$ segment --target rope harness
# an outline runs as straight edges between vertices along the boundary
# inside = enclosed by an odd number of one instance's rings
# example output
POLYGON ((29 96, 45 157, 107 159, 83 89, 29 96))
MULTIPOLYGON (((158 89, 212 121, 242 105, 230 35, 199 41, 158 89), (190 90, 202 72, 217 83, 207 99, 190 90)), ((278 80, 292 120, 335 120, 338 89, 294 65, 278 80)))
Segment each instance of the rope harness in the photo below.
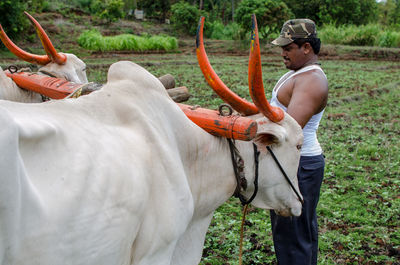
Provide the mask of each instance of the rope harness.
MULTIPOLYGON (((254 158, 255 171, 254 184, 254 191, 252 195, 248 200, 240 193, 247 189, 247 181, 245 177, 244 170, 244 161, 235 145, 234 140, 227 138, 229 145, 234 173, 237 183, 235 191, 233 195, 239 199, 243 207, 243 212, 240 233, 239 258, 239 265, 242 265, 243 244, 244 224, 248 206, 254 199, 258 191, 258 179, 259 157, 260 153, 257 148, 253 142, 254 158)), ((286 173, 270 147, 266 146, 267 149, 283 175, 288 183, 295 193, 301 204, 305 204, 300 194, 296 189, 286 173)))
POLYGON ((254 199, 258 191, 258 178, 259 156, 260 152, 257 149, 256 145, 253 143, 254 156, 255 166, 254 191, 252 195, 248 200, 240 193, 247 189, 247 181, 245 177, 244 168, 244 161, 234 143, 232 139, 227 138, 229 145, 231 156, 232 163, 237 184, 235 191, 233 195, 238 198, 243 206, 251 203, 254 199))
POLYGON ((304 200, 302 198, 300 194, 296 189, 289 178, 278 160, 272 150, 269 146, 266 146, 267 149, 270 153, 272 157, 276 163, 280 170, 283 175, 295 193, 297 197, 301 203, 302 204, 304 204, 304 200))

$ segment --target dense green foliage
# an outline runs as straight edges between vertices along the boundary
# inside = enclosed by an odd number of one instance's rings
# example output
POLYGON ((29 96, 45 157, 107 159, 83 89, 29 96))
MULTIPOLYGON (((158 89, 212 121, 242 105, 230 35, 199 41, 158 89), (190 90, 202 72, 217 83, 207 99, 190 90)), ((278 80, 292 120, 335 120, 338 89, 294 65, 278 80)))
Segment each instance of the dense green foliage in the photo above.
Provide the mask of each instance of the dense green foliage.
POLYGON ((23 15, 23 11, 27 9, 30 13, 48 11, 58 12, 67 17, 72 17, 79 11, 93 16, 92 22, 97 23, 107 22, 109 24, 127 16, 130 11, 128 19, 134 19, 132 13, 134 8, 144 9, 145 18, 163 23, 169 19, 176 34, 194 35, 200 15, 206 16, 205 34, 207 38, 222 39, 242 39, 246 37, 250 27, 252 13, 256 13, 261 38, 271 38, 279 34, 280 28, 284 21, 290 18, 308 17, 314 20, 322 31, 334 33, 334 35, 324 36, 325 43, 335 43, 355 45, 377 45, 385 47, 399 47, 398 40, 398 34, 400 30, 400 0, 387 0, 378 3, 374 0, 346 0, 342 1, 328 0, 313 0, 307 1, 285 0, 145 0, 34 0, 27 1, 18 0, 2 0, 0 4, 0 23, 10 36, 14 38, 22 36, 22 32, 27 29, 28 21, 23 15), (339 29, 347 29, 346 25, 356 25, 361 27, 348 26, 352 30, 345 30, 347 35, 343 38, 343 33, 333 29, 334 25, 339 29), (376 36, 371 35, 371 23, 381 30, 376 36))
POLYGON ((310 18, 320 25, 326 23, 334 23, 338 25, 345 24, 352 24, 359 25, 366 24, 370 22, 375 22, 378 14, 377 9, 378 5, 375 0, 344 0, 340 1, 332 0, 319 0, 303 1, 303 2, 295 0, 283 0, 290 8, 297 18, 310 18))
POLYGON ((332 0, 323 0, 323 4, 320 9, 319 14, 319 23, 334 23, 339 25, 344 24, 351 24, 360 25, 368 23, 374 21, 377 17, 377 4, 375 0, 344 0, 340 1, 332 0))
POLYGON ((121 0, 93 0, 90 5, 90 11, 94 13, 98 18, 106 20, 109 23, 116 21, 124 17, 125 15, 124 10, 123 12, 124 2, 121 0))
POLYGON ((26 9, 26 5, 25 1, 13 0, 5 0, 0 2, 0 23, 6 32, 8 36, 15 38, 16 37, 21 37, 21 33, 26 25, 28 24, 28 21, 23 13, 26 9))
POLYGON ((143 1, 138 1, 138 5, 137 7, 138 9, 142 9, 146 12, 146 17, 151 18, 153 18, 162 22, 167 18, 168 13, 171 8, 171 5, 169 0, 141 0, 143 1))
POLYGON ((78 44, 84 48, 94 51, 118 51, 122 50, 143 51, 170 51, 175 49, 179 46, 176 38, 167 36, 138 36, 130 34, 124 34, 116 36, 108 36, 104 37, 96 29, 86 31, 81 34, 78 39, 78 44))
POLYGON ((283 23, 294 15, 283 1, 275 0, 243 0, 239 5, 236 10, 235 21, 248 31, 250 31, 252 22, 251 18, 252 14, 256 14, 258 27, 261 37, 265 36, 271 32, 275 32, 279 31, 283 23))
POLYGON ((379 21, 384 25, 396 25, 400 27, 400 0, 387 0, 384 2, 379 4, 379 21))
POLYGON ((204 33, 206 37, 208 37, 212 39, 227 40, 237 40, 242 38, 243 32, 242 28, 236 23, 229 23, 228 25, 224 25, 221 21, 215 20, 214 22, 208 23, 206 24, 205 33, 204 33))
POLYGON ((400 47, 400 31, 398 32, 387 29, 388 30, 383 30, 381 26, 377 24, 367 24, 369 25, 356 26, 352 25, 346 26, 325 25, 319 32, 319 36, 323 43, 335 44, 339 44, 359 46, 369 46, 392 47, 400 47))
POLYGON ((182 1, 171 6, 171 13, 172 11, 171 21, 176 31, 183 33, 194 35, 196 32, 198 21, 200 14, 199 10, 194 6, 182 1))

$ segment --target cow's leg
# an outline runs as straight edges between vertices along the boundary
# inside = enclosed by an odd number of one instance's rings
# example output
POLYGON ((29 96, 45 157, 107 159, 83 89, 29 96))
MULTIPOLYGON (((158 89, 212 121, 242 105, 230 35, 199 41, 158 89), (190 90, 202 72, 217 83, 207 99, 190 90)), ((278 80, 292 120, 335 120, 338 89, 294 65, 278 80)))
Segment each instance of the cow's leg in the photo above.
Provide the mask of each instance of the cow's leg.
POLYGON ((213 215, 211 215, 201 218, 194 218, 183 235, 178 242, 174 252, 173 257, 171 264, 178 265, 194 265, 199 264, 202 254, 204 243, 205 237, 213 215))

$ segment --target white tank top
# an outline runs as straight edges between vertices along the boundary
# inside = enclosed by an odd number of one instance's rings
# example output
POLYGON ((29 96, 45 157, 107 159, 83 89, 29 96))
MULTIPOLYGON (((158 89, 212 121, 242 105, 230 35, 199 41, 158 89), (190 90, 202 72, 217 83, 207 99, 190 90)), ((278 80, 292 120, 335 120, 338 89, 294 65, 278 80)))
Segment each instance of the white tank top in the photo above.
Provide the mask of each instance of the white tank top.
MULTIPOLYGON (((320 121, 322 117, 324 110, 323 110, 317 114, 313 115, 303 129, 303 133, 304 137, 303 145, 301 151, 301 156, 314 156, 322 154, 322 149, 318 141, 316 133, 319 126, 320 121)), ((272 97, 270 101, 271 105, 276 106, 282 108, 286 113, 287 109, 283 104, 281 104, 278 99, 277 96, 279 90, 286 81, 295 76, 301 73, 312 70, 319 70, 326 76, 322 69, 317 65, 311 65, 303 68, 297 71, 290 71, 281 77, 275 86, 272 92, 272 97)))

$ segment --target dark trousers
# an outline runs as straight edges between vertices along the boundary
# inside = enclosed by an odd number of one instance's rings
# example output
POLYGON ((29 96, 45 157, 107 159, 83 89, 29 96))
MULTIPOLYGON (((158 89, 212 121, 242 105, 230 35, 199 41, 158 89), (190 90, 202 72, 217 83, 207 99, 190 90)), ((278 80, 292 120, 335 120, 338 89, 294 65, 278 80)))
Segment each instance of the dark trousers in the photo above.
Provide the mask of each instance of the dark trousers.
POLYGON ((323 178, 325 164, 323 154, 316 156, 301 156, 298 172, 299 187, 304 199, 304 203, 302 207, 302 214, 298 217, 284 217, 276 215, 274 211, 270 211, 273 238, 276 256, 279 265, 312 265, 317 264, 318 242, 318 228, 316 210, 319 198, 321 185, 323 178))

